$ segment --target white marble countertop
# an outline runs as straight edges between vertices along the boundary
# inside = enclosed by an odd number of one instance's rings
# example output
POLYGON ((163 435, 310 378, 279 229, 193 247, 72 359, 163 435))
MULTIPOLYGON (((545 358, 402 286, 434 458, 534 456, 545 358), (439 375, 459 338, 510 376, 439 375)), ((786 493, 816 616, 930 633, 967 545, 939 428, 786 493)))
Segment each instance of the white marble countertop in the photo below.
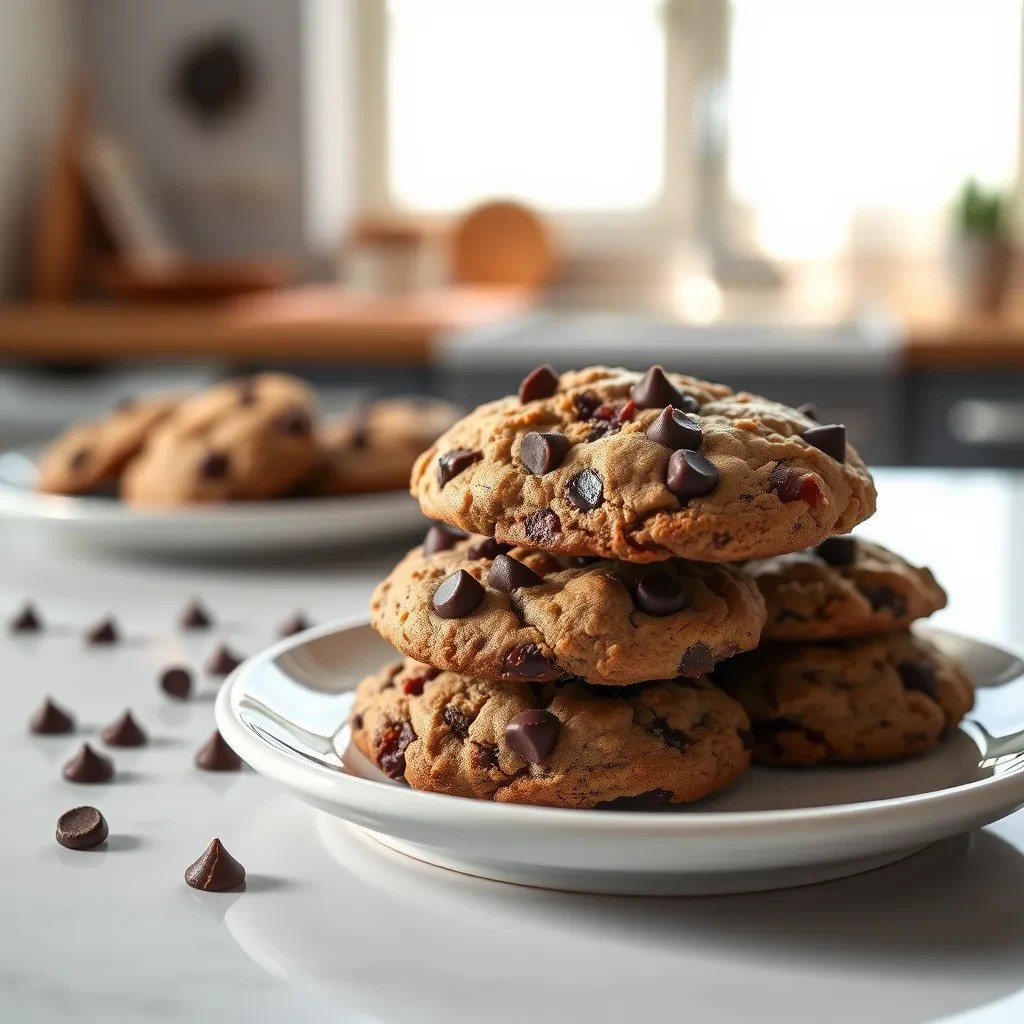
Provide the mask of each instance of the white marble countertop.
MULTIPOLYGON (((300 607, 318 622, 358 614, 396 550, 258 569, 142 563, 48 550, 35 534, 0 520, 0 618, 31 596, 54 629, 38 638, 0 636, 0 685, 5 703, 0 734, 0 1020, 13 1022, 178 1020, 351 1022, 699 1020, 732 1023, 977 1021, 989 1024, 1024 1020, 1024 816, 1020 813, 980 833, 941 844, 900 864, 845 881, 786 892, 720 898, 649 900, 562 895, 471 879, 413 863, 374 847, 276 790, 253 772, 216 776, 194 770, 191 755, 212 729, 211 680, 189 704, 173 704, 155 687, 158 670, 174 661, 198 666, 221 637, 246 654, 273 640, 276 624, 300 607), (88 734, 130 706, 154 742, 138 751, 111 751, 121 776, 112 786, 74 786, 60 779, 60 766, 83 737, 31 737, 25 722, 46 693, 74 712, 88 734), (215 835, 248 868, 248 888, 237 894, 203 894, 186 887, 181 875, 215 835), (57 815, 82 802, 98 805, 111 825, 107 850, 65 851, 52 838, 57 815), (178 632, 176 613, 198 594, 223 623, 209 634, 178 632), (109 612, 117 615, 128 641, 111 649, 84 648, 81 631, 109 612)), ((882 473, 880 513, 863 531, 931 565, 953 595, 937 622, 1012 646, 1024 642, 1024 477, 989 474, 882 473)))

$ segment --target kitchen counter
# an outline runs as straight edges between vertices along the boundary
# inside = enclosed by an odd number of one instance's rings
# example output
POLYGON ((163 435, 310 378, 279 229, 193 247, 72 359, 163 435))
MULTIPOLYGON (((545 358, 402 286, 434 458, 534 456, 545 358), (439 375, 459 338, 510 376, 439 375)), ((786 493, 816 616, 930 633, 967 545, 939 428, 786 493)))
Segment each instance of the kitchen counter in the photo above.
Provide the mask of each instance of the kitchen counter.
MULTIPOLYGON (((144 1020, 357 1022, 534 1021, 702 1020, 767 1024, 904 1024, 936 1020, 997 1024, 1024 1019, 1024 943, 1020 927, 1024 886, 1024 813, 870 874, 800 890, 724 898, 650 900, 564 895, 481 881, 427 867, 378 848, 288 797, 253 773, 207 775, 192 768, 191 755, 212 729, 212 681, 188 704, 171 703, 154 686, 157 672, 172 661, 198 665, 222 637, 243 654, 272 641, 275 625, 300 606, 319 622, 363 613, 372 587, 397 557, 394 549, 258 567, 144 563, 53 550, 28 530, 0 521, 0 617, 31 596, 54 629, 39 637, 0 637, 0 676, 7 705, 0 728, 0 897, 0 1019, 29 1024, 89 1020, 126 1024, 144 1020), (129 705, 154 741, 138 751, 112 751, 121 777, 111 786, 71 786, 58 773, 76 738, 28 736, 23 723, 47 692, 78 715, 89 737, 129 705), (231 894, 199 893, 185 886, 181 874, 216 835, 249 870, 247 891, 231 894), (52 829, 60 812, 82 802, 98 805, 112 826, 107 850, 74 853, 55 845, 52 829), (178 632, 175 616, 191 596, 200 595, 222 624, 210 634, 178 632), (124 627, 128 642, 108 650, 82 647, 83 629, 112 611, 124 627)), ((1024 640, 1024 475, 880 472, 880 511, 864 532, 932 565, 953 596, 937 623, 1011 645, 1024 640)))

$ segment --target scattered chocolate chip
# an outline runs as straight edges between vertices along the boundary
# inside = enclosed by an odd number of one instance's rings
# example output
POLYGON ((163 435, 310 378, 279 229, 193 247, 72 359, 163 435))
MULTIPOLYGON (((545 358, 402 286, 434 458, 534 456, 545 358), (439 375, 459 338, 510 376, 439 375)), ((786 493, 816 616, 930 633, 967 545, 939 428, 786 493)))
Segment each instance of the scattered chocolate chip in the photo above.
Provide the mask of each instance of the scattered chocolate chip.
POLYGON ((637 586, 636 603, 640 610, 652 616, 667 616, 678 612, 689 606, 689 596, 680 581, 668 572, 660 570, 654 570, 644 575, 637 586))
POLYGON ((211 628, 213 624, 212 617, 200 601, 197 599, 190 602, 182 612, 179 618, 180 628, 184 630, 202 630, 211 628))
POLYGON ((209 452, 204 456, 199 465, 198 470, 200 476, 206 479, 217 480, 226 478, 230 467, 229 459, 226 454, 218 452, 209 452))
POLYGON ((561 522, 557 514, 551 509, 546 507, 537 510, 526 519, 524 525, 525 532, 528 539, 540 545, 546 545, 552 543, 557 535, 561 532, 561 522))
POLYGON ((661 366, 651 366, 639 382, 631 388, 631 397, 639 408, 655 408, 669 406, 688 412, 697 412, 700 406, 693 397, 684 394, 669 380, 661 366))
POLYGON ((738 728, 736 730, 737 735, 741 742, 743 749, 746 751, 753 749, 754 743, 754 734, 750 729, 738 728))
POLYGON ((232 672, 241 664, 244 659, 234 654, 225 644, 221 644, 214 651, 206 663, 206 671, 209 675, 218 676, 226 676, 232 672))
POLYGON ((489 585, 500 592, 509 593, 519 588, 535 586, 543 583, 543 578, 523 563, 505 554, 496 557, 489 570, 488 577, 489 585))
POLYGON ((218 772, 240 771, 242 764, 242 760, 223 738, 219 730, 215 730, 208 740, 197 752, 194 757, 194 764, 203 771, 218 772))
POLYGON ((924 661, 920 662, 902 662, 897 667, 903 687, 908 690, 920 691, 935 701, 939 701, 939 694, 935 670, 932 664, 924 661))
POLYGON ((499 542, 492 538, 485 538, 471 545, 467 551, 467 556, 471 559, 485 559, 492 560, 501 555, 506 553, 511 549, 512 545, 499 542))
POLYGON ((173 666, 164 670, 159 677, 159 686, 167 695, 179 700, 186 700, 189 696, 192 684, 192 675, 188 669, 178 666, 173 666))
POLYGON ((646 731, 660 739, 665 745, 678 750, 684 750, 692 745, 693 738, 689 733, 671 726, 666 718, 655 717, 652 724, 645 726, 646 731))
POLYGON ((84 469, 90 458, 92 451, 88 448, 80 448, 73 453, 69 460, 69 467, 72 471, 76 472, 84 469))
POLYGON ((403 778, 406 766, 405 751, 411 742, 417 738, 411 724, 408 720, 390 721, 385 724, 375 740, 378 751, 378 765, 391 778, 396 779, 403 778))
POLYGON ((442 717, 445 723, 455 735, 464 740, 468 738, 470 725, 471 723, 467 716, 458 708, 455 705, 449 704, 444 709, 442 717))
POLYGON ((147 735, 133 718, 130 711, 126 710, 118 719, 102 731, 101 737, 106 744, 117 747, 136 747, 144 745, 148 742, 147 735))
POLYGON ((101 621, 89 629, 85 635, 86 642, 91 645, 112 645, 118 643, 120 638, 115 620, 111 617, 101 621))
POLYGON ((432 603, 437 614, 446 619, 459 618, 469 615, 479 607, 485 596, 484 587, 471 575, 466 570, 460 569, 445 578, 435 591, 432 603))
POLYGON ((814 427, 804 431, 801 436, 806 442, 842 464, 846 459, 846 427, 838 424, 831 424, 814 427))
POLYGON ((465 532, 445 524, 435 523, 428 529, 423 542, 423 554, 428 555, 451 549, 458 541, 463 539, 467 536, 465 532))
POLYGON ((717 469, 703 455, 695 451, 681 449, 674 451, 669 460, 666 478, 666 487, 684 504, 694 498, 709 494, 717 487, 719 480, 717 469))
POLYGON ((298 408, 285 410, 277 419, 277 427, 281 432, 291 436, 302 437, 308 436, 313 429, 309 415, 304 409, 298 408))
POLYGON ((562 463, 571 446, 569 439, 563 434, 556 432, 539 433, 531 432, 525 435, 520 442, 519 457, 521 464, 533 475, 543 475, 559 467, 562 463))
POLYGON ((540 399, 553 396, 557 391, 559 384, 559 377, 550 365, 546 364, 537 367, 524 377, 519 386, 518 393, 520 402, 524 404, 540 399))
POLYGON ((13 633, 39 633, 43 627, 41 619, 32 603, 27 601, 23 608, 9 621, 9 631, 13 633))
POLYGON ((805 501, 810 507, 817 507, 823 502, 823 496, 819 486, 813 476, 800 473, 780 463, 773 471, 769 479, 769 486, 777 495, 781 502, 788 503, 800 500, 805 501))
POLYGON ((545 656, 537 644, 524 644, 513 648, 506 656, 503 665, 503 676, 538 681, 551 681, 562 678, 564 674, 553 661, 545 656))
POLYGON ((482 454, 478 451, 462 448, 457 448, 444 453, 438 457, 438 474, 440 487, 444 487, 449 480, 466 470, 469 466, 482 459, 482 454))
POLYGON ((60 735, 74 732, 74 721, 71 715, 47 698, 37 709, 29 720, 29 731, 34 734, 43 735, 60 735))
POLYGON ((817 405, 813 403, 805 403, 797 407, 797 412, 812 420, 817 421, 819 418, 819 413, 817 405))
POLYGON ((678 670, 681 675, 690 676, 699 676, 711 672, 715 666, 715 662, 707 645, 702 642, 699 642, 685 652, 681 659, 678 670))
POLYGON ((542 709, 529 709, 514 716, 507 725, 503 733, 504 739, 509 748, 525 760, 533 764, 541 764, 546 761, 556 745, 561 729, 561 722, 553 713, 542 709))
POLYGON ((278 629, 278 635, 283 638, 295 635, 304 631, 312 627, 313 623, 308 619, 302 611, 297 611, 280 625, 278 629))
POLYGON ((92 849, 105 841, 109 834, 108 824, 99 810, 90 806, 80 806, 64 812, 58 819, 55 836, 57 843, 68 849, 77 850, 92 849))
POLYGON ((573 505, 581 511, 591 511, 600 506, 604 500, 603 483, 600 476, 593 469, 586 469, 572 477, 567 484, 565 490, 565 497, 573 505))
POLYGON ((842 567, 850 565, 855 561, 857 553, 857 541, 851 536, 836 536, 827 539, 817 546, 815 553, 827 564, 834 567, 842 567))
POLYGON ((184 878, 189 887, 208 892, 224 892, 237 889, 245 883, 246 874, 245 869, 224 847, 219 838, 215 838, 201 856, 186 869, 184 878))
POLYGON ((589 420, 593 418, 596 412, 603 404, 600 397, 594 393, 587 391, 574 396, 573 401, 573 406, 579 420, 589 420))
POLYGON ((894 618, 898 618, 906 613, 906 598, 902 595, 895 592, 891 587, 884 585, 862 587, 861 591, 870 603, 872 611, 889 610, 894 618))
POLYGON ((595 810, 641 811, 668 804, 671 800, 672 795, 670 791, 662 789, 654 789, 632 796, 621 796, 608 801, 604 801, 595 805, 595 810))
POLYGON ((108 781, 113 777, 114 771, 113 762, 108 758, 96 753, 88 743, 84 743, 74 757, 64 765, 62 772, 64 778, 68 781, 78 783, 103 783, 108 781))
POLYGON ((647 437, 657 443, 674 450, 685 449, 696 451, 700 449, 702 438, 701 428, 697 421, 670 406, 666 406, 662 413, 656 418, 646 432, 647 437))

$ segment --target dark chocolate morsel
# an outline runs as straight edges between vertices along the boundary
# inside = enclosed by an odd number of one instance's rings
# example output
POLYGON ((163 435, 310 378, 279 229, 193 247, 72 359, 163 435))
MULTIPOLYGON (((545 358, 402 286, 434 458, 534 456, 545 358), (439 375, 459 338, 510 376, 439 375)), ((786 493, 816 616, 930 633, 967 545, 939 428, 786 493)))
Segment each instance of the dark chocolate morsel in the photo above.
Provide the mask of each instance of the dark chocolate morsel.
POLYGON ((208 452, 203 458, 199 465, 199 473, 201 477, 211 480, 225 479, 228 475, 230 465, 228 456, 220 452, 208 452))
POLYGON ((465 538, 466 534, 462 531, 442 523, 435 523, 427 531, 422 546, 424 555, 431 555, 438 552, 451 549, 457 541, 465 538))
POLYGON ((439 483, 442 488, 453 478, 465 470, 474 463, 482 459, 482 454, 478 451, 462 448, 456 448, 442 454, 438 457, 438 473, 439 483))
POLYGON ((822 451, 837 461, 843 463, 846 459, 846 427, 838 424, 831 424, 814 427, 807 430, 801 435, 806 442, 822 451))
POLYGON ((695 399, 682 393, 668 378, 661 366, 656 365, 651 367, 639 382, 631 388, 631 397, 639 408, 655 408, 669 406, 688 412, 696 412, 699 406, 695 399))
POLYGON ((444 709, 442 719, 455 735, 464 740, 468 738, 471 723, 468 717, 455 705, 449 704, 444 709))
POLYGON ((178 666, 172 666, 162 672, 159 679, 160 688, 168 695, 176 699, 183 700, 187 699, 191 690, 192 680, 191 672, 186 668, 178 666))
POLYGON ((226 676, 232 672, 245 660, 235 655, 225 644, 220 644, 206 662, 206 672, 213 676, 226 676))
POLYGON ((88 743, 84 743, 74 757, 65 764, 62 771, 63 777, 70 782, 91 784, 108 782, 113 776, 114 772, 113 763, 110 759, 95 752, 88 743))
POLYGON ((780 462, 773 471, 769 479, 769 486, 777 495, 780 501, 784 503, 789 503, 799 500, 805 501, 810 507, 817 507, 822 503, 823 495, 814 477, 809 474, 803 474, 780 462))
POLYGON ((707 645, 702 642, 698 642, 682 655, 679 667, 679 674, 689 676, 699 676, 711 672, 715 666, 715 662, 707 645))
POLYGON ((797 412, 812 420, 817 421, 819 418, 819 414, 818 407, 813 403, 805 403, 797 407, 797 412))
POLYGON ((693 744, 693 737, 685 731, 671 726, 666 718, 656 717, 652 724, 645 726, 647 731, 661 740, 666 746, 679 750, 685 750, 693 744))
POLYGON ((903 662, 898 665, 897 670, 904 688, 908 690, 919 691, 938 703, 939 695, 935 669, 929 662, 922 661, 920 662, 903 662))
POLYGON ((219 838, 215 838, 201 856, 186 869, 184 879, 189 886, 202 891, 215 892, 223 892, 237 889, 245 882, 246 874, 245 869, 223 846, 219 838))
POLYGON ((524 679, 545 682, 562 678, 565 674, 555 663, 544 655, 537 644, 523 644, 512 649, 506 656, 503 666, 503 675, 507 678, 524 679))
POLYGON ((119 642, 119 636, 115 620, 111 617, 101 621, 89 629, 85 635, 86 642, 91 645, 111 645, 119 642))
POLYGON ((644 575, 637 586, 636 603, 640 610, 652 616, 666 616, 679 612, 689 605, 689 596, 679 580, 670 573, 660 570, 654 570, 644 575))
POLYGON ((468 558, 477 560, 484 559, 491 560, 511 550, 512 545, 502 543, 488 537, 480 540, 469 547, 467 551, 468 558))
POLYGON ((600 476, 593 469, 585 469, 571 478, 565 487, 565 497, 573 505, 581 511, 591 511, 601 505, 604 499, 603 488, 603 483, 600 476))
POLYGON ((548 506, 535 511, 525 520, 524 529, 528 539, 540 545, 550 544, 561 531, 561 522, 557 514, 548 506))
POLYGON ((488 577, 488 582, 491 587, 503 593, 510 593, 516 589, 535 586, 543 583, 543 578, 523 563, 505 554, 500 554, 494 560, 489 570, 488 577))
POLYGON ((295 635, 312 627, 312 623, 302 611, 297 611, 280 625, 278 629, 278 635, 283 638, 295 635))
POLYGON ((182 612, 179 619, 179 625, 184 630, 201 630, 211 628, 213 624, 213 620, 210 614, 198 599, 190 602, 182 612))
POLYGON ((71 715, 47 698, 32 715, 29 722, 29 732, 40 735, 60 735, 74 732, 74 721, 71 715))
POLYGON ((42 622, 32 602, 27 602, 22 608, 9 622, 9 630, 13 633, 36 633, 41 631, 43 627, 42 622))
POLYGON ((541 764, 549 757, 557 742, 561 729, 561 722, 553 713, 542 709, 529 709, 516 715, 510 720, 503 733, 504 739, 508 747, 525 760, 534 764, 541 764))
POLYGON ((559 383, 559 377, 552 367, 546 363, 537 367, 524 377, 519 386, 518 393, 520 402, 524 404, 536 400, 553 396, 557 391, 559 383))
POLYGON ((132 716, 130 711, 126 710, 120 717, 102 731, 101 737, 106 744, 117 747, 136 747, 144 745, 148 742, 146 734, 132 716))
POLYGON ((683 449, 698 451, 701 445, 702 434, 699 422, 670 406, 666 406, 662 413, 656 418, 646 432, 648 438, 657 443, 674 450, 683 449))
POLYGON ((898 618, 906 613, 906 600, 904 596, 895 592, 891 587, 884 585, 863 587, 861 591, 870 603, 873 612, 889 610, 894 618, 898 618))
POLYGON ((435 591, 433 598, 433 606, 438 615, 447 619, 464 617, 472 613, 483 601, 485 594, 484 587, 464 569, 460 569, 445 578, 435 591))
POLYGON ((406 766, 405 752, 410 743, 417 738, 410 721, 404 719, 397 721, 389 721, 374 739, 378 747, 377 762, 382 771, 392 779, 403 779, 406 766))
POLYGON ((848 536, 835 536, 827 539, 817 546, 815 553, 830 566, 837 567, 849 566, 855 561, 857 553, 857 543, 854 537, 848 536))
POLYGON ((523 437, 520 443, 519 457, 522 464, 533 475, 543 475, 559 467, 562 463, 571 446, 569 439, 563 434, 556 432, 539 433, 531 431, 523 437))
POLYGON ((719 480, 717 469, 700 452, 684 449, 680 449, 674 452, 668 462, 666 486, 681 502, 685 503, 694 498, 709 494, 717 487, 719 480))
POLYGON ((219 730, 215 730, 209 739, 197 752, 194 757, 194 764, 199 768, 206 771, 217 772, 237 771, 241 769, 242 763, 241 759, 223 738, 219 730))
POLYGON ((58 819, 55 836, 57 842, 66 849, 79 850, 92 849, 105 841, 109 834, 108 824, 99 810, 90 806, 80 806, 64 812, 58 819))
POLYGON ((671 801, 672 792, 662 789, 654 789, 642 793, 630 796, 622 796, 595 804, 595 810, 638 811, 642 811, 665 805, 671 801))

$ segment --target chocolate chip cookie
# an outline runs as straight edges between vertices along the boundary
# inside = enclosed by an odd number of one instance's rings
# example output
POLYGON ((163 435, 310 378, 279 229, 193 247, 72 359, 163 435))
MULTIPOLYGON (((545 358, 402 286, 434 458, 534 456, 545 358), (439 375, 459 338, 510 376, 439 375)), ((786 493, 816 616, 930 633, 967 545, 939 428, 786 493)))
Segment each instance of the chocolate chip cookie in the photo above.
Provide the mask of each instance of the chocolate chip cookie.
POLYGON ((427 516, 504 542, 552 551, 646 562, 676 556, 705 561, 731 561, 780 554, 818 544, 833 533, 845 533, 875 511, 875 490, 870 475, 839 424, 820 425, 807 415, 762 398, 653 367, 644 374, 600 367, 559 375, 542 366, 522 381, 518 395, 483 405, 451 428, 416 461, 411 487, 427 516))
POLYGON ((92 422, 74 425, 52 443, 40 458, 36 487, 43 492, 67 495, 89 494, 116 484, 128 462, 137 455, 152 432, 170 416, 178 402, 176 398, 161 396, 123 400, 105 418, 92 422))
POLYGON ((152 506, 267 499, 278 497, 292 490, 314 467, 318 453, 314 432, 315 398, 301 381, 282 375, 266 374, 221 384, 182 403, 149 438, 142 453, 129 465, 122 479, 121 494, 130 504, 152 506))
POLYGON ((885 761, 910 756, 933 748, 942 737, 952 731, 973 705, 973 687, 964 669, 927 641, 902 631, 865 639, 823 644, 771 644, 720 665, 714 679, 744 706, 752 721, 755 761, 775 765, 811 765, 822 762, 860 762, 885 761))
POLYGON ((913 622, 946 606, 946 595, 928 568, 918 567, 878 544, 848 537, 832 537, 814 549, 745 563, 745 569, 754 577, 765 599, 769 615, 762 635, 765 640, 827 640, 907 628, 913 622))
POLYGON ((434 526, 422 546, 412 550, 377 588, 370 603, 373 626, 402 653, 446 670, 489 679, 554 680, 568 676, 584 678, 592 684, 621 685, 681 675, 698 676, 710 671, 718 661, 757 645, 765 613, 761 597, 751 579, 735 566, 668 559, 654 566, 560 555, 507 546, 489 538, 459 536, 449 528, 434 526))
POLYGON ((351 721, 354 744, 387 775, 420 790, 504 802, 575 808, 641 808, 696 800, 729 785, 749 764, 751 738, 743 708, 705 679, 667 681, 614 690, 592 688, 578 681, 561 684, 488 681, 441 671, 407 660, 364 679, 357 688, 351 721))

